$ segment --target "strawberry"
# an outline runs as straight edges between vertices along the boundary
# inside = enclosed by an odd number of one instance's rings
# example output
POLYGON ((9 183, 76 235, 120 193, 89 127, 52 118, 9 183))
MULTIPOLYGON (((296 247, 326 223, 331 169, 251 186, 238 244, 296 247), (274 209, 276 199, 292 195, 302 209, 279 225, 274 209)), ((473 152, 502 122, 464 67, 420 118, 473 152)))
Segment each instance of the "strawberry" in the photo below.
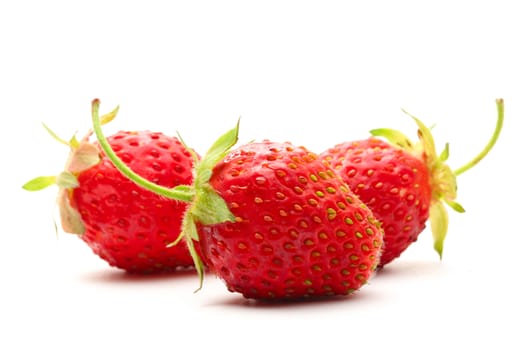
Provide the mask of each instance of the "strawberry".
POLYGON ((449 156, 448 143, 439 157, 436 152, 434 142, 431 132, 419 119, 411 116, 417 124, 420 143, 415 144, 399 131, 388 129, 371 130, 372 137, 362 140, 341 143, 321 153, 321 158, 334 168, 366 205, 370 207, 382 225, 385 233, 384 240, 384 249, 379 266, 384 266, 400 256, 418 237, 425 228, 429 218, 434 239, 434 247, 441 259, 448 226, 448 215, 443 202, 458 212, 464 212, 462 206, 456 202, 457 193, 456 176, 473 167, 491 150, 499 135, 503 121, 503 100, 497 100, 498 120, 494 134, 483 151, 466 165, 454 171, 445 163, 449 156), (377 137, 385 137, 390 143, 383 140, 377 137))
MULTIPOLYGON (((101 151, 97 143, 89 141, 90 132, 80 142, 74 137, 68 142, 60 139, 48 129, 53 137, 71 148, 70 156, 65 169, 59 176, 39 177, 25 184, 24 188, 30 190, 39 190, 56 183, 59 187, 58 203, 62 227, 65 232, 76 234, 101 258, 112 266, 131 272, 144 273, 173 271, 179 268, 193 266, 192 258, 184 244, 167 249, 167 245, 179 236, 182 218, 187 208, 187 204, 159 196, 138 186, 121 174, 101 151)), ((190 184, 193 179, 192 172, 193 158, 177 138, 167 136, 159 132, 143 131, 134 132, 120 131, 108 138, 112 147, 127 165, 146 178, 159 186, 172 187, 181 184, 190 184)), ((106 122, 116 116, 116 110, 104 117, 106 122)))
POLYGON ((382 240, 382 235, 371 212, 326 165, 321 162, 316 155, 302 147, 295 147, 288 143, 267 142, 247 144, 230 153, 213 169, 210 184, 228 204, 235 218, 235 222, 199 226, 199 237, 209 266, 224 280, 231 291, 242 293, 246 298, 293 298, 306 296, 343 295, 359 289, 370 277, 378 262, 382 240))
MULTIPOLYGON (((346 295, 357 290, 372 277, 379 260, 382 244, 382 230, 372 213, 334 172, 313 153, 302 147, 296 147, 289 143, 262 142, 246 144, 228 153, 237 140, 238 126, 222 136, 197 165, 194 185, 187 187, 180 186, 172 191, 171 197, 175 198, 184 193, 193 194, 192 204, 184 220, 184 233, 190 249, 197 241, 202 249, 202 257, 210 268, 226 285, 230 291, 241 293, 245 298, 264 299, 292 299, 333 295, 346 295)), ((98 104, 95 100, 93 120, 95 132, 105 151, 118 168, 136 181, 137 176, 125 168, 106 143, 98 125, 98 104)), ((147 183, 141 182, 144 187, 152 188, 147 183)))

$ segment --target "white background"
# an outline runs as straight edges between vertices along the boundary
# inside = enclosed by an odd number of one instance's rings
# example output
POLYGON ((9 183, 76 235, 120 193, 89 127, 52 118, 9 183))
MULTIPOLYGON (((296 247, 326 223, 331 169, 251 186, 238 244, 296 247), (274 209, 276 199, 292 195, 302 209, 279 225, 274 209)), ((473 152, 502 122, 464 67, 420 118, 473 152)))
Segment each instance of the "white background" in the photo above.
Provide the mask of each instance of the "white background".
POLYGON ((519 165, 523 162, 522 132, 525 109, 525 12, 517 1, 260 1, 180 1, 19 1, 0 2, 1 194, 3 227, 0 238, 0 349, 44 348, 67 349, 160 349, 187 346, 215 349, 386 348, 422 349, 475 348, 524 349, 524 316, 522 200, 524 193, 519 165), (458 178, 459 200, 468 212, 452 215, 443 261, 433 252, 429 229, 421 234, 420 240, 352 297, 327 301, 270 305, 246 301, 238 295, 227 292, 222 282, 208 275, 202 291, 193 294, 198 282, 192 273, 158 277, 131 277, 108 267, 77 238, 53 230, 54 189, 28 194, 19 187, 33 176, 59 173, 68 150, 50 139, 40 124, 44 122, 65 138, 90 126, 90 101, 100 97, 102 113, 121 105, 120 116, 104 130, 108 135, 118 129, 153 129, 168 133, 181 132, 187 142, 202 154, 216 137, 241 118, 241 143, 254 139, 290 141, 319 152, 340 141, 367 137, 370 128, 395 127, 416 138, 414 124, 399 109, 404 108, 434 128, 438 149, 451 142, 450 166, 458 167, 475 155, 490 137, 496 120, 495 98, 506 99, 506 120, 499 142, 484 161, 458 178))

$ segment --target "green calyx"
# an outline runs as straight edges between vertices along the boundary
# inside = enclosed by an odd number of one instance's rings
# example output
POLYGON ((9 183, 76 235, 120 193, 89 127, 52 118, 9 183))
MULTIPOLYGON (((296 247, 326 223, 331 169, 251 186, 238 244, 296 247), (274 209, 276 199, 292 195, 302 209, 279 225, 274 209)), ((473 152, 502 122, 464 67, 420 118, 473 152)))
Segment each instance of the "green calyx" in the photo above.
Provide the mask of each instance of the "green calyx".
POLYGON ((376 129, 369 131, 373 136, 384 137, 392 143, 409 152, 423 159, 430 174, 432 197, 429 216, 431 229, 434 241, 434 248, 442 259, 442 255, 444 243, 448 229, 448 214, 443 202, 457 212, 462 213, 466 210, 456 201, 457 193, 457 188, 456 177, 461 174, 470 169, 482 160, 491 150, 499 137, 503 125, 504 117, 504 103, 503 99, 496 99, 497 111, 497 122, 496 127, 489 141, 480 153, 475 157, 464 165, 453 171, 446 163, 449 157, 449 147, 448 143, 438 157, 436 150, 435 143, 430 129, 424 125, 421 121, 404 110, 402 111, 411 117, 416 123, 418 127, 418 134, 419 142, 416 144, 412 143, 409 138, 399 131, 390 129, 376 129))
MULTIPOLYGON (((59 175, 45 176, 39 176, 25 183, 22 188, 28 191, 40 191, 52 185, 57 185, 59 189, 57 200, 57 204, 59 209, 62 228, 65 232, 77 234, 82 234, 86 231, 80 215, 71 205, 70 200, 70 190, 79 186, 77 178, 78 174, 87 169, 98 164, 100 160, 100 156, 97 147, 88 141, 93 131, 90 131, 79 141, 75 134, 67 141, 61 138, 46 125, 44 123, 43 126, 50 136, 56 141, 70 148, 70 152, 64 169, 59 175)), ((113 120, 117 113, 118 108, 100 118, 103 125, 113 120)))
POLYGON ((238 137, 239 121, 235 127, 224 134, 214 143, 200 161, 194 151, 181 140, 186 148, 193 155, 194 163, 194 181, 191 186, 181 185, 171 188, 160 186, 143 178, 132 170, 115 154, 103 133, 101 127, 102 123, 99 114, 100 101, 96 98, 92 103, 92 117, 93 129, 101 147, 108 158, 122 174, 138 185, 161 196, 171 199, 190 203, 183 219, 182 232, 176 240, 168 245, 168 247, 176 245, 184 238, 198 274, 200 283, 198 290, 202 288, 204 272, 204 265, 196 250, 195 243, 199 241, 197 224, 211 225, 226 222, 235 222, 235 217, 224 200, 213 188, 209 182, 215 165, 226 156, 231 148, 236 144, 238 137))

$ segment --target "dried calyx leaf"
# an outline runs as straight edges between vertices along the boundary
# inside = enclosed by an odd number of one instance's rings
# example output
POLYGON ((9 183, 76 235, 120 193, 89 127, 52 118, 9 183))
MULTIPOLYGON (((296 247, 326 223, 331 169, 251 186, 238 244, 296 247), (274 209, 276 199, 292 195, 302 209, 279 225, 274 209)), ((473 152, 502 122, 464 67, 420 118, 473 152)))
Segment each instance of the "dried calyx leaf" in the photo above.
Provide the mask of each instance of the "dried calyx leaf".
MULTIPOLYGON (((75 134, 67 141, 59 136, 50 128, 46 124, 42 123, 43 127, 54 140, 70 148, 70 152, 63 171, 59 175, 45 176, 39 176, 25 183, 22 188, 29 191, 37 191, 42 190, 52 185, 57 185, 59 189, 56 202, 59 209, 62 228, 64 232, 78 234, 83 234, 85 230, 80 214, 71 206, 70 200, 71 190, 79 186, 77 178, 78 174, 96 165, 100 162, 100 153, 97 147, 88 141, 93 132, 90 129, 87 134, 79 141, 75 134)), ((106 124, 115 118, 119 107, 99 118, 101 124, 106 124)))

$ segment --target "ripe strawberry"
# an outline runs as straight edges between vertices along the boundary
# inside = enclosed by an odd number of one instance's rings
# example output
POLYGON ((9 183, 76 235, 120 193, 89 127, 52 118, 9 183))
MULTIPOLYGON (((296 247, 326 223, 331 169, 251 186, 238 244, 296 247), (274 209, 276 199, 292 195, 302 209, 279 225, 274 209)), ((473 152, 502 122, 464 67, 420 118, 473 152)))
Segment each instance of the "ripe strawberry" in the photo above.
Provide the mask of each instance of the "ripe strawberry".
MULTIPOLYGON (((293 299, 313 296, 346 295, 358 289, 371 278, 379 260, 383 233, 369 208, 365 206, 318 156, 302 147, 295 147, 288 143, 263 142, 246 144, 229 153, 229 149, 236 142, 238 129, 234 128, 220 138, 196 166, 195 182, 191 188, 177 187, 178 192, 195 194, 184 222, 184 229, 191 252, 194 241, 199 241, 203 258, 210 268, 223 280, 230 291, 241 293, 245 298, 268 299, 293 299)), ((98 124, 98 102, 94 101, 94 129, 105 151, 120 170, 122 164, 104 141, 98 124)), ((136 176, 124 169, 132 179, 137 180, 136 176)))
POLYGON ((480 161, 490 150, 497 140, 503 121, 503 100, 497 100, 498 114, 498 123, 492 138, 483 151, 475 158, 464 166, 453 172, 445 162, 448 158, 448 143, 441 156, 437 155, 431 132, 422 122, 412 116, 419 128, 418 133, 420 143, 415 145, 404 135, 398 131, 389 129, 380 129, 372 130, 372 137, 368 139, 341 143, 320 154, 321 158, 334 167, 337 173, 348 183, 350 187, 372 210, 381 223, 385 233, 384 242, 385 247, 380 262, 380 268, 398 257, 415 241, 423 230, 429 217, 434 240, 434 247, 441 258, 448 225, 448 215, 442 202, 459 212, 464 212, 463 208, 456 201, 456 176, 469 169, 480 161), (391 143, 386 142, 373 136, 381 136, 387 138, 391 143))
POLYGON ((247 144, 230 153, 214 168, 210 184, 228 204, 235 217, 235 222, 199 226, 199 236, 205 257, 209 265, 226 284, 231 291, 242 293, 246 298, 275 298, 329 295, 344 295, 360 288, 371 276, 379 259, 382 235, 371 212, 328 167, 323 164, 316 155, 301 147, 295 147, 288 143, 267 142, 247 144))
MULTIPOLYGON (((89 139, 90 133, 79 142, 74 138, 69 142, 60 139, 51 132, 54 137, 72 149, 64 172, 57 177, 41 177, 27 183, 24 187, 29 190, 38 190, 55 183, 60 187, 58 198, 62 227, 65 232, 77 234, 96 254, 113 266, 130 272, 147 273, 172 271, 180 267, 193 266, 193 262, 185 244, 167 249, 166 245, 176 239, 180 233, 182 218, 187 208, 187 204, 159 196, 136 185, 120 173, 100 150, 97 143, 90 143, 89 139)), ((157 185, 169 188, 182 184, 190 184, 193 180, 192 172, 193 158, 177 138, 167 136, 159 132, 141 131, 136 132, 120 131, 108 138, 113 148, 129 167, 157 185)), ((116 115, 116 110, 105 117, 106 121, 116 115)))

